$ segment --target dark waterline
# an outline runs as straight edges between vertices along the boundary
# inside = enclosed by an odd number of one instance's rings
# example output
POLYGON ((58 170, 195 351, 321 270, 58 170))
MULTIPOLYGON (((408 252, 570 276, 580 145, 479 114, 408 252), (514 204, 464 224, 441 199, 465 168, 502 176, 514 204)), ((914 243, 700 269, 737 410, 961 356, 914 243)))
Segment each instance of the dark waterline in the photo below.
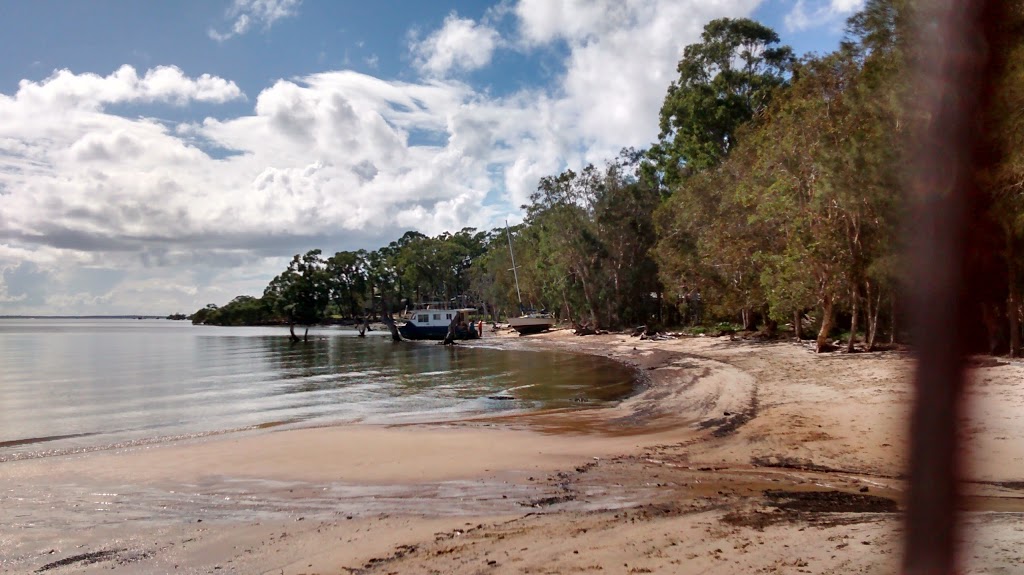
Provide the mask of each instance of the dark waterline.
POLYGON ((607 359, 564 353, 439 346, 428 343, 393 344, 384 337, 357 338, 352 330, 311 329, 309 343, 290 344, 284 328, 217 328, 163 320, 99 319, 3 319, 0 323, 0 460, 128 442, 145 442, 168 436, 195 435, 297 422, 399 422, 564 407, 584 408, 604 405, 628 395, 633 389, 633 371, 607 359))

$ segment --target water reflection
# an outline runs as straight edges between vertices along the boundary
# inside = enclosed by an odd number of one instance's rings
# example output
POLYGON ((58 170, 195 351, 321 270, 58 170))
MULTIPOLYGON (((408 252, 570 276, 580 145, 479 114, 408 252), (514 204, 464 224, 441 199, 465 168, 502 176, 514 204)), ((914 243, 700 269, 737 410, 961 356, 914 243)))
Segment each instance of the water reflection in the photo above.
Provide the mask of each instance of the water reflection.
POLYGON ((396 345, 385 338, 356 338, 352 332, 312 330, 310 342, 291 344, 284 329, 195 327, 177 322, 90 321, 36 322, 22 326, 0 319, 0 437, 0 458, 14 450, 38 449, 31 438, 53 438, 46 446, 86 445, 186 433, 198 433, 285 421, 389 421, 398 419, 452 417, 468 414, 554 407, 587 407, 618 399, 631 391, 632 373, 611 361, 569 354, 406 343, 396 345), (513 397, 512 402, 487 399, 495 395, 513 397))

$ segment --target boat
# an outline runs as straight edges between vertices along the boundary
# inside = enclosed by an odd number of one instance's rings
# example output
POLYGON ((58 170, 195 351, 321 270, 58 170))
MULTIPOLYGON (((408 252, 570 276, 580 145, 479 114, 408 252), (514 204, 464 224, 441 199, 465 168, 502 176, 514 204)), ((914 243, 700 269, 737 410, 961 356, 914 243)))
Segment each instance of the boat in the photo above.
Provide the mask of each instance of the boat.
POLYGON ((548 330, 554 325, 555 321, 552 315, 547 313, 526 310, 523 305, 514 255, 509 228, 506 220, 506 231, 515 282, 521 315, 519 317, 509 318, 509 325, 521 335, 525 335, 539 333, 548 330))
POLYGON ((521 335, 525 335, 543 332, 551 328, 554 323, 554 319, 551 314, 536 312, 529 312, 517 317, 509 319, 509 325, 521 335))
POLYGON ((402 337, 412 340, 444 340, 454 319, 456 323, 455 332, 455 339, 465 340, 479 338, 479 333, 476 327, 476 322, 468 321, 468 314, 475 312, 475 308, 450 308, 445 304, 436 304, 432 303, 416 307, 406 314, 406 322, 397 328, 402 337))

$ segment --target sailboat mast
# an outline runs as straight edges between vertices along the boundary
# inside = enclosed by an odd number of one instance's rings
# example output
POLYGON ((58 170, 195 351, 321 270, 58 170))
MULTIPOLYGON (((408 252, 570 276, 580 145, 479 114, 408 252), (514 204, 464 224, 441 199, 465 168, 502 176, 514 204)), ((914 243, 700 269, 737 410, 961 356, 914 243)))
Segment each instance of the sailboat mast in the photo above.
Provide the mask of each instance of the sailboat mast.
POLYGON ((520 308, 522 311, 522 300, 518 280, 517 270, 513 252, 511 238, 508 224, 506 219, 506 232, 512 265, 512 269, 514 276, 520 308))

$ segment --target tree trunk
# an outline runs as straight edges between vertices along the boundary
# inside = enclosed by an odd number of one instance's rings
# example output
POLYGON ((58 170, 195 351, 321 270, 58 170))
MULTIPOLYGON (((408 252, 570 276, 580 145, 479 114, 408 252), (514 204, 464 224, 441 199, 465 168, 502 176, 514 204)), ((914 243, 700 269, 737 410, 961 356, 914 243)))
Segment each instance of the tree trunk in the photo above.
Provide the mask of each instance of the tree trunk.
POLYGON ((295 333, 294 329, 295 325, 294 323, 290 323, 289 326, 290 336, 290 340, 294 343, 300 341, 300 339, 295 333))
POLYGON ((1009 298, 1007 311, 1009 318, 1010 340, 1009 344, 1010 348, 1009 353, 1010 357, 1017 357, 1020 355, 1021 339, 1020 334, 1019 305, 1017 296, 1012 289, 1009 298))
POLYGON ((866 351, 873 351, 876 342, 879 313, 881 305, 882 291, 879 287, 873 306, 872 303, 872 290, 870 281, 865 283, 866 291, 866 295, 868 326, 866 345, 866 351))
POLYGON ((663 292, 659 291, 657 293, 657 299, 658 319, 659 325, 663 326, 665 325, 664 316, 664 301, 663 292))
POLYGON ((401 342, 402 340, 401 336, 390 313, 382 313, 381 318, 382 322, 387 326, 392 336, 392 340, 395 342, 401 342))
POLYGON ((998 308, 992 304, 982 304, 982 319, 985 326, 988 338, 988 349, 989 355, 995 355, 1000 343, 999 324, 1001 323, 998 318, 999 312, 998 308))
POLYGON ((799 309, 793 312, 793 320, 794 332, 795 338, 798 342, 802 340, 802 313, 799 309))
POLYGON ((896 340, 896 298, 895 294, 890 294, 890 329, 891 327, 889 344, 891 345, 895 344, 896 340))
POLYGON ((590 294, 590 291, 588 287, 588 282, 581 276, 581 281, 584 295, 591 318, 592 323, 591 327, 595 330, 599 330, 599 321, 597 312, 590 294))
POLYGON ((455 313, 453 318, 449 324, 447 333, 442 343, 447 346, 455 344, 456 332, 456 328, 459 317, 459 313, 455 313))
POLYGON ((828 337, 832 327, 833 321, 833 302, 831 296, 825 295, 822 307, 822 321, 816 341, 816 352, 821 353, 829 349, 828 337))
POLYGON ((847 353, 853 353, 857 334, 859 313, 858 305, 859 301, 859 296, 856 284, 851 285, 851 308, 851 328, 849 340, 847 344, 847 353))
POLYGON ((572 310, 567 298, 564 283, 561 289, 566 315, 565 316, 570 322, 573 321, 573 317, 572 310))
POLYGON ((307 327, 306 326, 304 333, 303 340, 304 342, 308 342, 308 332, 309 328, 307 327))
POLYGON ((1010 337, 1010 348, 1009 353, 1010 357, 1016 357, 1020 355, 1021 341, 1019 319, 1019 296, 1017 288, 1016 267, 1014 248, 1014 240, 1011 234, 1008 240, 1007 258, 1008 270, 1008 292, 1007 313, 1009 321, 1010 337))
POLYGON ((390 305, 388 302, 382 300, 381 316, 381 320, 388 328, 394 342, 401 342, 402 340, 401 336, 391 314, 390 305))

